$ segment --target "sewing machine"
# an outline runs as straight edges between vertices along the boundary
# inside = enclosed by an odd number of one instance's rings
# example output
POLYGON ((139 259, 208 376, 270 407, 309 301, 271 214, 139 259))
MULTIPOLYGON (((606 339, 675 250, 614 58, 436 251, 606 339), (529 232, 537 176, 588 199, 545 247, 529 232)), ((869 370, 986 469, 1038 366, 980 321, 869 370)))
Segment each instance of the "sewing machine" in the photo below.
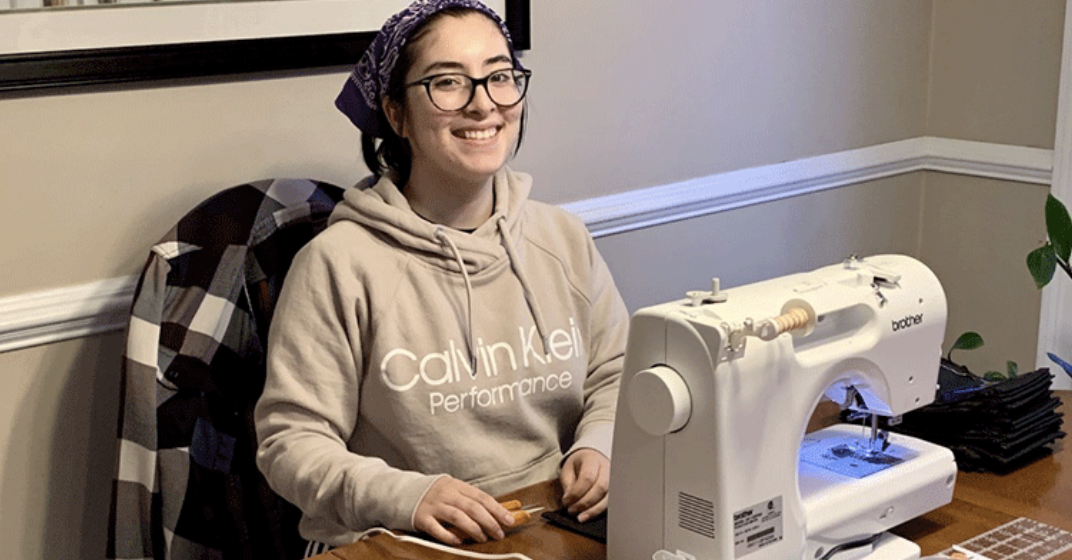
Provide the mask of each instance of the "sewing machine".
POLYGON ((632 317, 615 427, 608 516, 608 560, 879 560, 904 560, 919 557, 919 546, 885 531, 951 501, 957 471, 952 453, 944 447, 881 429, 878 415, 891 420, 934 400, 946 317, 946 299, 937 278, 925 265, 907 256, 883 255, 861 259, 853 257, 840 264, 722 291, 715 280, 710 291, 689 292, 688 298, 643 309, 632 317), (840 424, 805 435, 810 416, 824 396, 872 420, 861 425, 840 424))

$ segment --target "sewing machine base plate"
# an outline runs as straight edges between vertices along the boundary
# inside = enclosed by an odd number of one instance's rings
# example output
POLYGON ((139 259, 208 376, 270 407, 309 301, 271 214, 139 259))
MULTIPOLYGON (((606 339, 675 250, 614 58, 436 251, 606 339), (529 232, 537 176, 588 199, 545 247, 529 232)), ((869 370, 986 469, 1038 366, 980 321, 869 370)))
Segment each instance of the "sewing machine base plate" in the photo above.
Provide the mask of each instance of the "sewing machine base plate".
MULTIPOLYGON (((875 457, 858 452, 842 453, 843 449, 854 449, 859 446, 852 441, 866 442, 857 426, 841 424, 808 434, 802 447, 798 473, 801 494, 808 522, 807 551, 805 558, 820 558, 833 546, 885 531, 907 520, 942 506, 951 500, 956 468, 952 453, 947 449, 919 439, 895 434, 891 436, 889 448, 875 457)), ((859 558, 890 559, 919 557, 919 551, 915 544, 906 541, 906 547, 916 548, 916 552, 879 552, 877 545, 874 554, 867 554, 865 548, 855 552, 859 558)), ((830 560, 855 560, 851 549, 833 555, 830 560)))

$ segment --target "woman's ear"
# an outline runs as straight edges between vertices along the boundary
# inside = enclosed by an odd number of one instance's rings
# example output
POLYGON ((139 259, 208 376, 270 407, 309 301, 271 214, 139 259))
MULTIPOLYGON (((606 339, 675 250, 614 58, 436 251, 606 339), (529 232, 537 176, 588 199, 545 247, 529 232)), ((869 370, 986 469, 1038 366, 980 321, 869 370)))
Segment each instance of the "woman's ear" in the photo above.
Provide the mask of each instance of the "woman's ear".
POLYGON ((404 109, 398 104, 388 99, 382 100, 382 108, 389 124, 397 136, 401 138, 405 138, 404 129, 404 109))

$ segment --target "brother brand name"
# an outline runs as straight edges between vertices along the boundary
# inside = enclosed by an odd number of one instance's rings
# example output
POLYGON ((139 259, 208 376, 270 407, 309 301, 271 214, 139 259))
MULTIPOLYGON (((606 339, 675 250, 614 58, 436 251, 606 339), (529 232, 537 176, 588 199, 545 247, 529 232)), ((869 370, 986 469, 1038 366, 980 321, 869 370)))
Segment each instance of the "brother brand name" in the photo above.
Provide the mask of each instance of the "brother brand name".
POLYGON ((897 321, 892 321, 892 329, 894 332, 914 326, 921 324, 923 320, 923 313, 915 315, 909 315, 897 321))

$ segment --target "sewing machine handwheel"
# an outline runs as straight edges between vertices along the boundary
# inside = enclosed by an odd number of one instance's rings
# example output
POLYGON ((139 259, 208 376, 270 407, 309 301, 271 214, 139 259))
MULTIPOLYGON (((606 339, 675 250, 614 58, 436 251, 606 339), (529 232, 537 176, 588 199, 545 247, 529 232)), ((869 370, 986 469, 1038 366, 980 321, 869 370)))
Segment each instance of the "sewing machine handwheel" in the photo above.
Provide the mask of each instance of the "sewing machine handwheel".
POLYGON ((651 435, 660 436, 679 430, 685 426, 691 414, 691 399, 687 385, 680 375, 674 369, 664 366, 655 366, 637 373, 630 382, 627 395, 629 408, 633 418, 640 428, 651 435))

